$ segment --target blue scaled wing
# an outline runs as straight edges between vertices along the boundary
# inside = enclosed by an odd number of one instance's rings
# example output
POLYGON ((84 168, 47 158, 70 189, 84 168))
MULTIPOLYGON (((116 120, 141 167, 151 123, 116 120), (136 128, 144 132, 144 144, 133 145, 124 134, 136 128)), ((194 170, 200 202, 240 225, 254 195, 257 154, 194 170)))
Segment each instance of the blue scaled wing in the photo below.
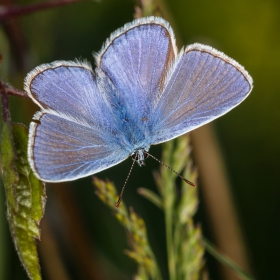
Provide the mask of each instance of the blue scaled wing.
POLYGON ((151 137, 151 144, 156 144, 164 142, 179 136, 207 123, 215 119, 231 110, 246 98, 252 89, 252 79, 244 68, 235 61, 218 51, 210 47, 199 44, 193 44, 179 54, 169 72, 163 92, 153 105, 154 109, 149 122, 151 137))
POLYGON ((95 75, 87 64, 82 63, 66 62, 61 61, 40 66, 27 75, 25 82, 25 89, 29 96, 41 107, 41 111, 34 115, 33 121, 30 125, 28 155, 31 166, 37 176, 44 181, 52 182, 73 180, 82 177, 93 174, 116 164, 125 159, 129 154, 121 145, 122 140, 112 113, 99 90, 97 84, 95 75))
POLYGON ((116 97, 120 105, 120 110, 124 111, 124 118, 132 118, 128 121, 134 122, 138 127, 144 127, 146 122, 150 116, 153 102, 156 97, 163 88, 165 76, 177 53, 173 31, 167 22, 160 18, 150 17, 136 20, 113 33, 110 38, 105 44, 99 54, 96 55, 97 67, 103 71, 108 78, 112 81, 118 92, 116 97))

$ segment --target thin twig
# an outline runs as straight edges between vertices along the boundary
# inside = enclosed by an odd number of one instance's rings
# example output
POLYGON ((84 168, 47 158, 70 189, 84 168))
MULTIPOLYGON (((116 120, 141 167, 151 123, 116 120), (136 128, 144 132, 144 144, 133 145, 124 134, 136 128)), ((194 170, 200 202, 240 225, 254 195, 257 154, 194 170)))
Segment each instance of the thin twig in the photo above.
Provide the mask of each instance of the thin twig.
POLYGON ((2 102, 2 107, 3 121, 7 123, 9 123, 11 122, 11 118, 9 109, 8 98, 8 94, 6 90, 5 84, 0 80, 0 91, 2 102))
POLYGON ((7 95, 12 95, 26 98, 30 98, 29 97, 24 91, 20 90, 8 85, 5 83, 0 79, 0 83, 1 93, 2 93, 3 89, 7 95))
POLYGON ((85 0, 59 0, 61 1, 56 1, 52 2, 33 4, 25 6, 19 6, 3 7, 2 5, 0 12, 0 23, 1 23, 14 17, 20 16, 35 12, 44 10, 50 8, 57 7, 83 1, 85 0))
POLYGON ((17 89, 10 86, 6 86, 6 91, 8 95, 12 95, 26 98, 29 98, 29 96, 23 91, 17 89))

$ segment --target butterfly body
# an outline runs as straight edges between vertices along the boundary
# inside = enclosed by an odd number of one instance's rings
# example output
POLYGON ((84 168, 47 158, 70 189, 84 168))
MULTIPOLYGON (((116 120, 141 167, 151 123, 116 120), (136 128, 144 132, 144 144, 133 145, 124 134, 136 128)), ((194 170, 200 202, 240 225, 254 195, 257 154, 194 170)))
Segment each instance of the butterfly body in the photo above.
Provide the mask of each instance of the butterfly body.
POLYGON ((25 91, 41 109, 34 117, 30 127, 28 152, 30 164, 37 177, 45 181, 54 182, 72 180, 93 174, 117 164, 130 156, 142 167, 151 145, 168 141, 209 122, 226 113, 245 99, 252 89, 252 79, 245 69, 235 61, 213 48, 199 44, 190 45, 178 53, 173 32, 168 23, 160 18, 151 17, 133 21, 111 35, 101 50, 96 56, 96 69, 92 70, 89 64, 82 62, 57 61, 39 66, 27 75, 25 82, 25 91))

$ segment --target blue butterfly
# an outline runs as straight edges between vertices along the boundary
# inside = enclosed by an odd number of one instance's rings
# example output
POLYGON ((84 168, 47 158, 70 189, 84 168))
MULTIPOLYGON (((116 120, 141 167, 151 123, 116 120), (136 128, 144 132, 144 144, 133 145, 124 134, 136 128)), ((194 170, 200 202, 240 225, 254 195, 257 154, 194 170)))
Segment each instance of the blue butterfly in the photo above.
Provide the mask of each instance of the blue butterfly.
POLYGON ((244 100, 252 89, 252 78, 242 66, 221 52, 201 44, 192 44, 178 52, 176 47, 174 34, 169 24, 161 18, 149 17, 136 20, 113 33, 95 57, 97 66, 94 71, 87 62, 58 61, 39 66, 27 75, 25 82, 25 89, 28 95, 42 110, 36 113, 30 126, 29 135, 28 155, 30 164, 37 177, 44 181, 51 182, 68 181, 94 174, 117 164, 131 156, 141 166, 147 156, 150 146, 168 141, 205 124, 228 112, 244 100))

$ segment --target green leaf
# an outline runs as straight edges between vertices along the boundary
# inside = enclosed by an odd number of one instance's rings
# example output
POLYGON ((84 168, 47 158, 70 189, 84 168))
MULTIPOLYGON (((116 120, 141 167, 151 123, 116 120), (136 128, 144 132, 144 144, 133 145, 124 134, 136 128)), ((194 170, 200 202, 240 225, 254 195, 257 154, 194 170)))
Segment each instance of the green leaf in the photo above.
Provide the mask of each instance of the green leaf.
POLYGON ((46 196, 45 191, 44 184, 35 177, 29 166, 27 156, 27 146, 28 132, 26 126, 19 124, 13 124, 12 128, 8 123, 4 123, 2 132, 1 145, 2 175, 7 199, 7 216, 12 237, 16 248, 22 263, 30 279, 39 280, 41 277, 36 245, 35 238, 40 239, 40 233, 39 224, 44 212, 46 196))
POLYGON ((7 279, 8 272, 9 268, 10 253, 8 249, 8 236, 6 228, 6 223, 5 216, 6 212, 4 200, 4 191, 2 189, 2 182, 0 185, 0 245, 1 243, 0 250, 0 279, 7 279))
POLYGON ((255 279, 246 272, 239 267, 235 262, 219 253, 210 242, 205 238, 204 237, 204 242, 206 250, 214 257, 223 264, 230 268, 238 275, 240 279, 245 280, 253 280, 255 279))
POLYGON ((161 199, 157 194, 150 190, 146 188, 138 188, 138 193, 147 199, 154 204, 160 209, 162 209, 162 203, 161 199))

